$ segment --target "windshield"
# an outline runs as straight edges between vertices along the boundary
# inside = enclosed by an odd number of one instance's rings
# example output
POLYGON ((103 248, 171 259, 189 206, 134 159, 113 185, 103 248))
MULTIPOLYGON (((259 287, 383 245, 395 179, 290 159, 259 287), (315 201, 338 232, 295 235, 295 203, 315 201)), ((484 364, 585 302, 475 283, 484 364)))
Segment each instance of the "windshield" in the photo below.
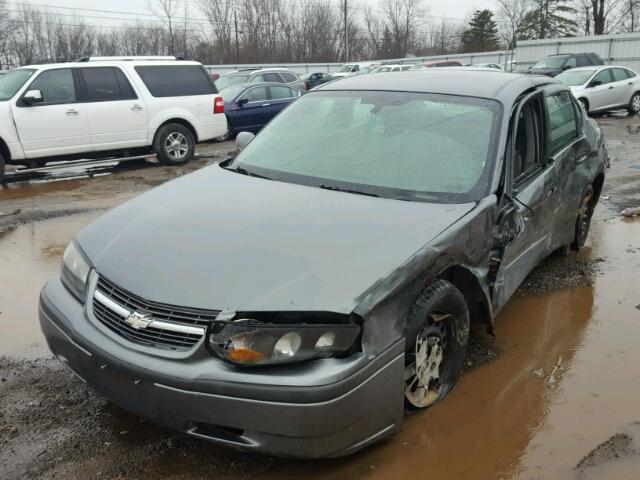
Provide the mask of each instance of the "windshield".
POLYGON ((348 73, 352 71, 353 65, 347 64, 348 65, 343 65, 341 69, 338 71, 341 73, 348 73))
POLYGON ((0 76, 0 101, 5 101, 11 99, 33 74, 36 70, 28 69, 17 69, 0 76))
POLYGON ((587 70, 568 70, 555 77, 562 83, 567 86, 577 86, 585 84, 591 76, 595 73, 596 69, 591 69, 587 70))
POLYGON ((226 88, 230 86, 248 82, 249 78, 249 75, 226 75, 221 77, 214 82, 218 90, 221 91, 226 88))
POLYGON ((561 68, 563 64, 564 64, 568 57, 562 56, 557 56, 553 57, 548 57, 537 62, 531 69, 550 69, 561 68))
POLYGON ((307 94, 291 105, 272 121, 247 147, 231 165, 276 180, 328 188, 336 188, 399 199, 458 203, 479 200, 486 192, 500 108, 497 102, 485 99, 418 93, 370 91, 324 91, 307 94), (307 128, 309 124, 317 125, 312 129, 307 128))
POLYGON ((226 88, 220 91, 219 92, 225 102, 230 102, 246 88, 244 85, 234 85, 226 88))

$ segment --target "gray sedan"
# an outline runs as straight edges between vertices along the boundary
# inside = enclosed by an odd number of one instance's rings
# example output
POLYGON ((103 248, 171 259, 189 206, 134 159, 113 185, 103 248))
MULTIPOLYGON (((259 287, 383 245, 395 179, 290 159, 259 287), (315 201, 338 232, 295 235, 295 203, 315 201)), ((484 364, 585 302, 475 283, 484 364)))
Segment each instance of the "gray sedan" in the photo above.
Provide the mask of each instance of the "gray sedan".
POLYGON ((290 105, 256 136, 243 132, 238 137, 241 155, 169 182, 113 210, 81 232, 66 249, 62 271, 43 288, 40 298, 40 322, 51 350, 76 375, 121 407, 193 436, 235 448, 288 456, 317 457, 349 454, 400 430, 406 408, 423 409, 443 399, 453 388, 464 364, 471 321, 492 329, 494 318, 535 265, 553 251, 579 250, 586 241, 592 212, 604 184, 606 152, 598 125, 586 116, 567 88, 551 79, 483 70, 448 68, 348 78, 321 86, 290 105))
POLYGON ((570 88, 572 92, 588 113, 602 112, 617 109, 627 109, 630 114, 640 113, 640 77, 633 71, 625 67, 608 66, 604 67, 585 67, 568 70, 560 74, 555 78, 570 88))

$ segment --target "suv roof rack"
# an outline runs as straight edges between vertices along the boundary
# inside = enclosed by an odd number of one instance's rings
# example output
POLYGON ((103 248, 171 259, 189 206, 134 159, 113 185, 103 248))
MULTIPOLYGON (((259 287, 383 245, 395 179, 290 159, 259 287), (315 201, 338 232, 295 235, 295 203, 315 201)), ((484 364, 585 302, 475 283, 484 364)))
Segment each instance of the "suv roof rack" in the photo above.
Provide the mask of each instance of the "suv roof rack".
POLYGON ((235 70, 238 72, 250 71, 254 71, 264 69, 261 67, 245 67, 247 68, 242 68, 235 70))
POLYGON ((88 57, 83 57, 77 60, 77 62, 84 63, 84 62, 105 61, 160 61, 165 60, 167 61, 184 60, 184 57, 180 56, 108 56, 92 57, 86 56, 88 57))

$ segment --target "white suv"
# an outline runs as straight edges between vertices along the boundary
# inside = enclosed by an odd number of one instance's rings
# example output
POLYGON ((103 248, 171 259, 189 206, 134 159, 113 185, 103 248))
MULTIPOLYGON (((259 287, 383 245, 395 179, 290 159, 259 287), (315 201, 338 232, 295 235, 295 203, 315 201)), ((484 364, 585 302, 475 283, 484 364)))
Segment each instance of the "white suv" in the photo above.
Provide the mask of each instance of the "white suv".
POLYGON ((13 70, 0 77, 0 182, 3 178, 5 162, 39 167, 49 161, 79 158, 93 158, 114 154, 134 154, 154 151, 161 162, 176 165, 186 163, 193 157, 195 143, 225 135, 227 131, 224 102, 210 76, 200 63, 180 60, 170 57, 103 57, 86 59, 73 63, 29 66, 13 70))

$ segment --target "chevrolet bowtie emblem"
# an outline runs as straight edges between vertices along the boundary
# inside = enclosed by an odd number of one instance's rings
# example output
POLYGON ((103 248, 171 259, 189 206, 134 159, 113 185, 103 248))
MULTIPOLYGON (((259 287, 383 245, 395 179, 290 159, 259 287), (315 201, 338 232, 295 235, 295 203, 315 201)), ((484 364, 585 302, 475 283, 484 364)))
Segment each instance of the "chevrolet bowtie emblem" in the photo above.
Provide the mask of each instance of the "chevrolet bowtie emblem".
POLYGON ((125 317, 125 322, 132 326, 135 330, 146 329, 153 321, 149 315, 145 315, 137 312, 132 312, 126 319, 125 317))

